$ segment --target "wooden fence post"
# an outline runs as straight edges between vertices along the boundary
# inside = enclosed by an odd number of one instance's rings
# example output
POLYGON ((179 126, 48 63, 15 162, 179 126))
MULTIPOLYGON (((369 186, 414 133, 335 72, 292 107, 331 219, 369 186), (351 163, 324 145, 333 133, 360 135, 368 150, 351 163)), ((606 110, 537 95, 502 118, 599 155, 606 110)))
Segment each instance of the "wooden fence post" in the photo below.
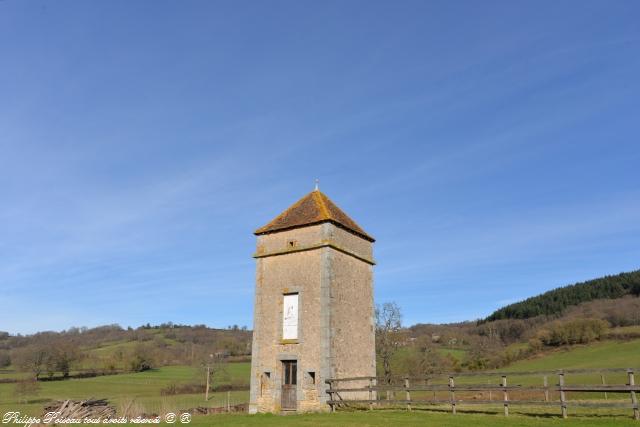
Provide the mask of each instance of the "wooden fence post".
MULTIPOLYGON (((426 383, 427 386, 430 386, 431 384, 431 379, 429 378, 427 378, 426 383)), ((436 392, 434 388, 433 393, 433 399, 435 402, 436 398, 436 392)))
MULTIPOLYGON (((640 414, 638 406, 638 400, 637 402, 636 392, 632 390, 630 393, 631 393, 631 399, 633 407, 634 415, 634 419, 636 420, 640 420, 640 414)), ((635 385, 634 375, 634 371, 630 369, 629 371, 628 369, 628 377, 630 387, 635 385)))
POLYGON ((559 371, 559 381, 560 399, 562 415, 563 418, 567 418, 567 410, 565 394, 564 389, 564 373, 563 371, 559 371))
POLYGON ((332 380, 328 380, 327 382, 329 383, 329 397, 331 402, 330 405, 330 412, 333 413, 335 412, 335 403, 333 402, 334 398, 334 392, 332 391, 334 387, 334 384, 332 380))
MULTIPOLYGON (((509 386, 507 378, 510 373, 490 373, 486 388, 482 382, 467 384, 465 374, 460 374, 464 381, 456 387, 454 374, 444 376, 448 381, 448 388, 443 390, 441 381, 434 385, 431 378, 421 378, 414 381, 414 387, 418 394, 412 394, 411 377, 396 377, 392 383, 383 382, 383 386, 379 388, 375 377, 331 379, 326 380, 328 400, 331 412, 336 412, 338 407, 349 406, 349 398, 344 399, 339 394, 340 390, 351 390, 361 395, 354 400, 361 404, 367 402, 369 411, 373 411, 379 404, 378 399, 385 399, 378 394, 382 390, 388 391, 390 400, 386 403, 396 403, 405 402, 407 412, 412 411, 414 403, 430 402, 446 403, 446 400, 440 400, 442 395, 448 391, 452 414, 457 414, 457 388, 462 392, 461 403, 465 404, 468 391, 503 391, 503 416, 508 417, 512 397, 515 405, 522 404, 543 405, 542 401, 528 400, 528 392, 523 400, 518 400, 520 390, 540 391, 539 386, 525 386, 517 385, 509 386), (357 381, 362 385, 342 389, 336 384, 341 381, 357 381), (405 399, 400 398, 395 392, 405 391, 405 399), (364 392, 368 392, 368 400, 363 400, 364 392), (498 384, 492 382, 497 377, 501 378, 498 384), (435 393, 432 401, 429 392, 435 393), (511 388, 515 394, 511 395, 511 388)), ((576 378, 566 385, 565 370, 557 370, 558 384, 549 383, 549 372, 517 372, 516 375, 542 375, 545 402, 560 405, 562 418, 568 418, 569 393, 594 393, 596 396, 601 393, 630 393, 631 405, 619 403, 613 406, 632 406, 634 419, 640 422, 640 409, 638 405, 638 392, 640 388, 635 384, 634 368, 617 368, 613 369, 573 370, 567 372, 582 374, 586 372, 600 375, 602 385, 588 385, 576 378), (629 378, 627 383, 614 381, 613 385, 608 385, 605 376, 607 372, 626 372, 629 378), (555 401, 555 391, 559 392, 559 401, 555 401)), ((596 397, 596 402, 571 401, 572 405, 595 407, 606 407, 613 404, 604 402, 596 397)), ((224 395, 216 398, 225 411, 230 412, 233 405, 231 393, 227 392, 225 403, 224 395)), ((488 404, 494 406, 491 399, 488 401, 478 400, 469 403, 488 404)), ((477 377, 476 373, 468 376, 477 377)), ((500 401, 498 395, 496 403, 500 401)))
POLYGON ((507 416, 509 415, 509 404, 508 400, 509 400, 508 396, 507 385, 507 380, 506 375, 502 375, 502 383, 504 399, 504 415, 507 416))
POLYGON ((455 385, 453 376, 449 376, 449 383, 450 397, 452 408, 452 412, 455 416, 456 412, 456 408, 455 391, 455 385))
POLYGON ((206 379, 205 399, 205 401, 208 401, 209 399, 210 379, 210 368, 209 364, 207 364, 206 379))
POLYGON ((369 410, 373 410, 373 389, 372 391, 373 385, 373 378, 369 378, 369 410))
MULTIPOLYGON (((606 382, 604 374, 601 374, 601 382, 603 386, 606 386, 606 382)), ((608 400, 608 395, 606 391, 605 390, 604 395, 605 400, 608 400)))
POLYGON ((548 375, 544 375, 543 379, 544 393, 545 402, 548 402, 549 400, 548 380, 548 375))

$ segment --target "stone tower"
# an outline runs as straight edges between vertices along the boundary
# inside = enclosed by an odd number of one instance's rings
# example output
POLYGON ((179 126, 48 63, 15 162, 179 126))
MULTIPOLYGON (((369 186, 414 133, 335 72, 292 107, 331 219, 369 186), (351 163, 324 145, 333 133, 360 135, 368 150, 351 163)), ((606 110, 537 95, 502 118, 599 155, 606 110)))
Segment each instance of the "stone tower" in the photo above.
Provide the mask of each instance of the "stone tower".
POLYGON ((254 256, 257 262, 251 375, 250 412, 309 411, 328 411, 327 378, 376 376, 373 289, 373 265, 372 248, 374 240, 325 195, 317 189, 302 198, 269 223, 255 232, 257 239, 257 250, 254 256))

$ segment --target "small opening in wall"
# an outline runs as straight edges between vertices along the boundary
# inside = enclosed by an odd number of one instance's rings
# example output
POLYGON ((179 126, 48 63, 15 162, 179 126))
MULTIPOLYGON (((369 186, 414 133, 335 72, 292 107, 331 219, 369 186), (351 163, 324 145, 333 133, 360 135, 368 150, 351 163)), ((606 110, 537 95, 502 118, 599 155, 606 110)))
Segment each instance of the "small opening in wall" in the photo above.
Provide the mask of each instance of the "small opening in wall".
POLYGON ((310 383, 312 384, 316 384, 316 379, 315 372, 311 371, 308 372, 310 383))
POLYGON ((288 241, 288 247, 290 248, 294 248, 296 246, 296 242, 295 240, 292 240, 288 241))
POLYGON ((270 372, 264 372, 260 380, 260 396, 263 396, 265 391, 269 386, 270 378, 270 372))

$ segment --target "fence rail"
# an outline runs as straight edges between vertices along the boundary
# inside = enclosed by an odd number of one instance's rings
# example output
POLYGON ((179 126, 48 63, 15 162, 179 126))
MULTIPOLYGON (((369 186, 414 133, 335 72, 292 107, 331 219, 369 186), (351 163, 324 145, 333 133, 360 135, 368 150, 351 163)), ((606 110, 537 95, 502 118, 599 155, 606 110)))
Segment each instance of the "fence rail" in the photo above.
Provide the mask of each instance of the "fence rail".
POLYGON ((640 421, 640 412, 636 393, 640 391, 640 385, 635 384, 634 372, 640 372, 638 368, 607 368, 605 369, 586 369, 546 371, 496 372, 436 374, 421 378, 397 377, 383 379, 375 377, 359 377, 337 378, 327 380, 329 398, 328 403, 333 411, 340 408, 356 405, 368 405, 369 409, 393 405, 404 405, 409 412, 416 405, 450 405, 452 414, 456 413, 457 405, 503 405, 505 417, 509 415, 510 405, 559 406, 563 419, 568 417, 567 407, 608 408, 629 408, 633 410, 633 418, 640 421), (566 385, 566 374, 600 374, 602 384, 592 384, 566 385), (523 376, 542 376, 542 386, 534 386, 515 384, 508 384, 508 379, 523 376), (497 384, 456 384, 456 380, 476 377, 499 377, 501 381, 497 384), (567 393, 604 393, 605 401, 581 400, 569 400, 567 393), (604 373, 626 373, 627 382, 623 384, 606 384, 604 373), (513 394, 524 392, 542 392, 544 400, 526 399, 513 399, 513 394), (456 392, 462 393, 477 392, 489 392, 490 399, 456 396, 456 392), (630 401, 608 401, 608 395, 612 393, 629 393, 630 401), (432 392, 430 398, 412 397, 412 393, 421 394, 432 392), (549 375, 557 376, 558 382, 553 385, 549 384, 549 375), (440 379, 447 380, 445 384, 432 384, 431 381, 440 379), (438 398, 438 393, 447 393, 448 399, 438 398), (557 400, 550 400, 550 393, 557 395, 557 400), (499 399, 493 400, 493 392, 498 393, 499 399), (346 384, 354 382, 359 384, 353 386, 346 384), (382 393, 386 393, 386 399, 381 398, 382 393), (398 394, 405 398, 396 398, 398 394))

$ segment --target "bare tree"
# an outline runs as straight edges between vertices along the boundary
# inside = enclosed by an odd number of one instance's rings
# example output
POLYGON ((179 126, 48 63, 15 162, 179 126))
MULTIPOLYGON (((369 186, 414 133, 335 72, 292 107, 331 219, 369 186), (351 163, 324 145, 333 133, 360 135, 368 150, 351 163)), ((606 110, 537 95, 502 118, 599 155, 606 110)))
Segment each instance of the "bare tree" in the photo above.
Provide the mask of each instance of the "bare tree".
POLYGON ((376 305, 376 351, 378 356, 382 362, 385 381, 390 384, 392 371, 391 364, 391 359, 396 352, 401 342, 401 324, 402 316, 399 306, 394 302, 389 302, 382 305, 376 305))
POLYGON ((60 339, 52 345, 51 345, 45 365, 46 365, 47 374, 51 377, 53 376, 55 372, 59 372, 65 378, 69 377, 69 374, 73 363, 81 359, 81 353, 73 342, 64 339, 60 339))
POLYGON ((200 364, 205 370, 205 400, 208 400, 209 392, 213 386, 214 388, 225 382, 230 380, 230 376, 227 367, 226 356, 220 352, 216 352, 206 353, 206 352, 199 355, 200 364))
POLYGON ((34 379, 37 381, 40 375, 45 368, 50 354, 49 350, 43 346, 38 345, 34 346, 29 346, 16 350, 13 355, 13 360, 20 370, 26 372, 30 372, 34 374, 34 379))

